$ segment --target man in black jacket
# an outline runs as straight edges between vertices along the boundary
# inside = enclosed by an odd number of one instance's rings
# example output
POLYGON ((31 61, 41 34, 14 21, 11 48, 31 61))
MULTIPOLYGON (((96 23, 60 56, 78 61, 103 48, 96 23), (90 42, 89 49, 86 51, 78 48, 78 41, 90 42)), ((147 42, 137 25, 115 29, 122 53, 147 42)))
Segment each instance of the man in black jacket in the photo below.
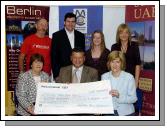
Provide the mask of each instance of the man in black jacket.
POLYGON ((85 38, 84 34, 76 30, 75 31, 76 19, 76 15, 72 13, 66 13, 65 17, 64 18, 64 27, 63 29, 58 31, 54 33, 53 34, 52 38, 51 55, 52 70, 53 74, 53 77, 56 81, 58 78, 59 72, 61 67, 62 67, 66 66, 71 65, 70 56, 73 48, 80 48, 84 50, 85 50, 85 38))

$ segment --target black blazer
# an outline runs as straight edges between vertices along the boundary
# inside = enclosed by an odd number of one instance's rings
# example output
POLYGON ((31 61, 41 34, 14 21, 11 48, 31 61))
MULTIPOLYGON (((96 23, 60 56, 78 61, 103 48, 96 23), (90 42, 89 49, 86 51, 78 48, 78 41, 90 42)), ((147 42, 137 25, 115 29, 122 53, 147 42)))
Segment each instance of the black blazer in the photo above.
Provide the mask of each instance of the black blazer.
MULTIPOLYGON (((67 35, 65 29, 61 29, 63 30, 58 31, 54 33, 53 32, 52 38, 51 55, 51 59, 52 67, 53 77, 56 78, 59 74, 60 68, 66 66, 71 65, 70 57, 71 55, 72 50, 71 45, 70 43, 67 35)), ((76 30, 74 30, 74 37, 75 35, 74 43, 74 47, 78 47, 84 50, 85 50, 85 38, 84 34, 76 30)))
MULTIPOLYGON (((137 43, 136 42, 132 42, 130 43, 132 44, 128 43, 128 47, 126 53, 125 52, 126 63, 126 67, 125 71, 131 73, 135 78, 135 71, 136 65, 141 65, 141 61, 139 48, 137 43)), ((117 43, 113 44, 111 48, 111 52, 115 50, 121 51, 121 45, 120 43, 117 43)))

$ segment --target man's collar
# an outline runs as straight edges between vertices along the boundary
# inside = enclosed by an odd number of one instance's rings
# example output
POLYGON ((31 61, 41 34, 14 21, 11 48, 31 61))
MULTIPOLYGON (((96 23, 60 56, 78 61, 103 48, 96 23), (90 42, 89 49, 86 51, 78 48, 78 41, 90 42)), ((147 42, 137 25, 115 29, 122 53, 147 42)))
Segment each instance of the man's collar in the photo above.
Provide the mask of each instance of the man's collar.
MULTIPOLYGON (((78 68, 78 70, 82 71, 83 67, 83 64, 82 66, 78 68)), ((72 66, 72 70, 77 69, 74 65, 72 66)))
POLYGON ((70 34, 74 33, 74 29, 73 31, 69 31, 65 28, 66 33, 70 34))

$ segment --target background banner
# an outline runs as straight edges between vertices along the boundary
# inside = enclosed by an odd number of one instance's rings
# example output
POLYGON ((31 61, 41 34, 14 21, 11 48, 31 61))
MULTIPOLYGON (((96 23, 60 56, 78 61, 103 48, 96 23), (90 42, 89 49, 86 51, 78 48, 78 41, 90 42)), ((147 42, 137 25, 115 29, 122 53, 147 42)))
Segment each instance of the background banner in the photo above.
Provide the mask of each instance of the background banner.
POLYGON ((141 111, 143 116, 154 116, 155 114, 155 6, 151 5, 128 5, 126 6, 125 19, 126 23, 128 24, 131 30, 132 34, 132 40, 137 43, 138 43, 140 51, 140 55, 142 63, 142 68, 140 76, 139 85, 139 89, 141 89, 143 94, 143 97, 141 97, 140 101, 142 101, 142 109, 141 111))
POLYGON ((141 21, 154 20, 155 18, 155 6, 153 5, 129 5, 127 6, 126 7, 126 12, 129 12, 127 13, 126 14, 126 21, 129 22, 136 21, 134 22, 141 21))
POLYGON ((8 91, 13 91, 15 85, 16 85, 18 74, 19 76, 18 63, 18 56, 20 52, 20 48, 23 41, 27 36, 33 33, 35 33, 36 29, 35 28, 35 21, 41 18, 46 18, 48 21, 49 17, 49 7, 43 6, 36 6, 18 5, 6 5, 5 8, 6 26, 6 41, 7 63, 7 79, 8 91))
POLYGON ((88 50, 90 46, 91 39, 91 35, 93 31, 97 29, 102 30, 103 18, 103 6, 60 6, 59 9, 59 17, 60 15, 59 22, 59 29, 62 29, 64 26, 64 17, 67 12, 74 12, 72 13, 76 14, 77 19, 76 28, 79 31, 85 34, 86 42, 85 40, 86 46, 86 50, 88 50))

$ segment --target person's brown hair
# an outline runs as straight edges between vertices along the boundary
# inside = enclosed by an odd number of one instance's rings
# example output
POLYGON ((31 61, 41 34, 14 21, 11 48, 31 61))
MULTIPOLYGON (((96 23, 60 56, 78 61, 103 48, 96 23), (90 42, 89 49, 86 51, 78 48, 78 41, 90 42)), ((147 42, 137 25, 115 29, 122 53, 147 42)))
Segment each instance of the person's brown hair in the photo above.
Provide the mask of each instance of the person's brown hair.
POLYGON ((93 42, 94 34, 99 33, 101 36, 101 51, 102 53, 105 48, 106 48, 105 44, 105 40, 103 32, 100 30, 96 30, 92 33, 91 40, 91 48, 95 47, 94 46, 93 42))
POLYGON ((33 54, 30 58, 30 66, 29 64, 31 70, 31 66, 34 61, 37 60, 43 63, 44 65, 44 59, 42 55, 37 53, 33 54))

